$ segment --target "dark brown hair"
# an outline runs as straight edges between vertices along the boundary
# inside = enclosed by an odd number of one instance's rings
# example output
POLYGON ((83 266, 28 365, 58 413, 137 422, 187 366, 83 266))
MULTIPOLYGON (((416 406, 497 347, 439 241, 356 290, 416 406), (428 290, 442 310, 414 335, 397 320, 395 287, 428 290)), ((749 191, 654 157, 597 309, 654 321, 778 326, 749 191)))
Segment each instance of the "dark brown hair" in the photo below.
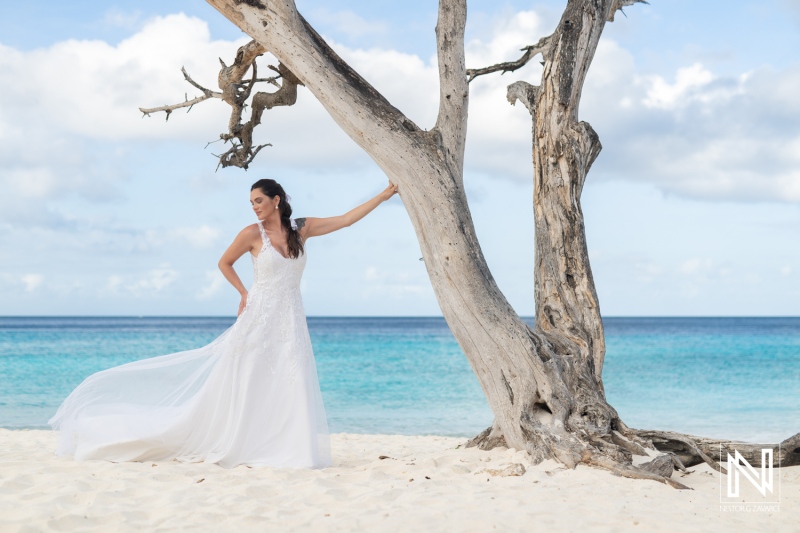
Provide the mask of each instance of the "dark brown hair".
POLYGON ((287 230, 288 234, 287 245, 288 243, 288 255, 292 258, 297 258, 303 253, 304 249, 303 243, 298 231, 292 228, 291 219, 292 209, 289 203, 285 192, 281 185, 274 180, 270 179, 260 179, 251 186, 251 190, 260 189, 263 193, 271 198, 280 197, 279 210, 282 226, 287 230))

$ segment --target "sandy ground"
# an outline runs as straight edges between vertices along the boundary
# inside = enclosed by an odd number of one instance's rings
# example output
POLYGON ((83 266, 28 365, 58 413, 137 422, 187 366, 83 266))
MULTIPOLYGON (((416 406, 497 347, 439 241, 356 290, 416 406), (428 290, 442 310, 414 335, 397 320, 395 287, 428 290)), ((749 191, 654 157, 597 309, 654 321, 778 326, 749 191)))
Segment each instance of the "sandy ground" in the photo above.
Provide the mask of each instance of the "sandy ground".
POLYGON ((285 531, 547 531, 614 532, 625 531, 706 532, 723 531, 800 531, 800 467, 780 469, 781 502, 779 511, 722 511, 720 501, 719 475, 706 466, 693 467, 690 476, 672 476, 695 490, 681 491, 656 482, 623 479, 601 470, 581 466, 569 471, 550 461, 531 467, 524 453, 501 449, 487 452, 462 448, 465 440, 450 437, 332 434, 333 467, 321 470, 301 470, 239 467, 228 470, 212 464, 184 464, 176 462, 116 463, 101 461, 78 462, 53 456, 57 435, 48 431, 13 431, 0 429, 0 532, 77 531, 211 531, 216 532, 285 531), (525 466, 524 476, 504 476, 496 473, 517 462, 525 466))

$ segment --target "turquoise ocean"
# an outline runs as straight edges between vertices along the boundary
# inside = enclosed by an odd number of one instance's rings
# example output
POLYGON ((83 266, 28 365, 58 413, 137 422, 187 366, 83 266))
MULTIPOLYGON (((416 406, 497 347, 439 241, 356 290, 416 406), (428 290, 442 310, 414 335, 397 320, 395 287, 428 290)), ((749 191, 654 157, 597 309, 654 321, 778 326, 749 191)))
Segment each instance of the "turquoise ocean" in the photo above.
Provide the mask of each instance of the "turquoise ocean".
MULTIPOLYGON (((603 374, 607 397, 629 426, 666 429, 713 437, 769 443, 778 442, 800 430, 800 317, 712 318, 643 318, 605 317, 607 352, 603 374)), ((476 378, 443 319, 432 317, 412 318, 310 317, 308 321, 331 432, 472 436, 491 424, 492 416, 476 378)), ((0 317, 0 427, 41 429, 70 391, 90 374, 125 362, 205 346, 233 323, 233 317, 0 317)))

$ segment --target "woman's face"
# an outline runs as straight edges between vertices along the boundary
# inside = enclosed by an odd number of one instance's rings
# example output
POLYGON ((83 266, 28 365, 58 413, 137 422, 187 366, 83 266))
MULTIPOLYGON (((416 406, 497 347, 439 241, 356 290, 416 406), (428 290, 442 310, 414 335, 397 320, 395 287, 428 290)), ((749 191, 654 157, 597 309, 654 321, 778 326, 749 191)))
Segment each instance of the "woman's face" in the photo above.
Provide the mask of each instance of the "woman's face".
POLYGON ((271 197, 267 196, 264 192, 259 189, 255 189, 251 191, 250 200, 252 207, 258 219, 263 220, 273 212, 277 212, 276 207, 279 204, 280 200, 279 196, 271 197))

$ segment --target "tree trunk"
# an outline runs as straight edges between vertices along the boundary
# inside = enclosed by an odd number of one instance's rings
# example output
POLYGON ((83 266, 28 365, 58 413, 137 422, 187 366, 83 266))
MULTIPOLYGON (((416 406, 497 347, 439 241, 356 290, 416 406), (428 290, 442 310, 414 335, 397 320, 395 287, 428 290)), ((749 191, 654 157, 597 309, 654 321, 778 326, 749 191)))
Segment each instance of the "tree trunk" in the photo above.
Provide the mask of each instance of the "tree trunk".
POLYGON ((601 148, 598 137, 587 123, 577 121, 580 91, 604 24, 621 5, 628 5, 632 0, 571 0, 547 47, 541 88, 519 82, 509 87, 509 98, 522 100, 534 116, 533 136, 535 183, 536 264, 535 275, 536 323, 532 330, 515 313, 495 283, 477 241, 463 185, 463 163, 469 89, 464 59, 465 0, 440 0, 436 31, 440 82, 440 104, 436 125, 425 132, 401 113, 335 53, 297 11, 293 0, 206 0, 271 53, 315 95, 339 126, 371 156, 398 188, 419 241, 431 283, 444 316, 476 374, 495 416, 493 425, 470 442, 486 449, 500 445, 527 450, 535 462, 551 457, 573 468, 579 461, 608 468, 621 475, 654 479, 683 487, 659 474, 631 467, 631 453, 646 453, 641 446, 650 444, 625 426, 605 399, 601 376, 605 346, 598 302, 589 265, 580 198, 586 174, 601 148))

